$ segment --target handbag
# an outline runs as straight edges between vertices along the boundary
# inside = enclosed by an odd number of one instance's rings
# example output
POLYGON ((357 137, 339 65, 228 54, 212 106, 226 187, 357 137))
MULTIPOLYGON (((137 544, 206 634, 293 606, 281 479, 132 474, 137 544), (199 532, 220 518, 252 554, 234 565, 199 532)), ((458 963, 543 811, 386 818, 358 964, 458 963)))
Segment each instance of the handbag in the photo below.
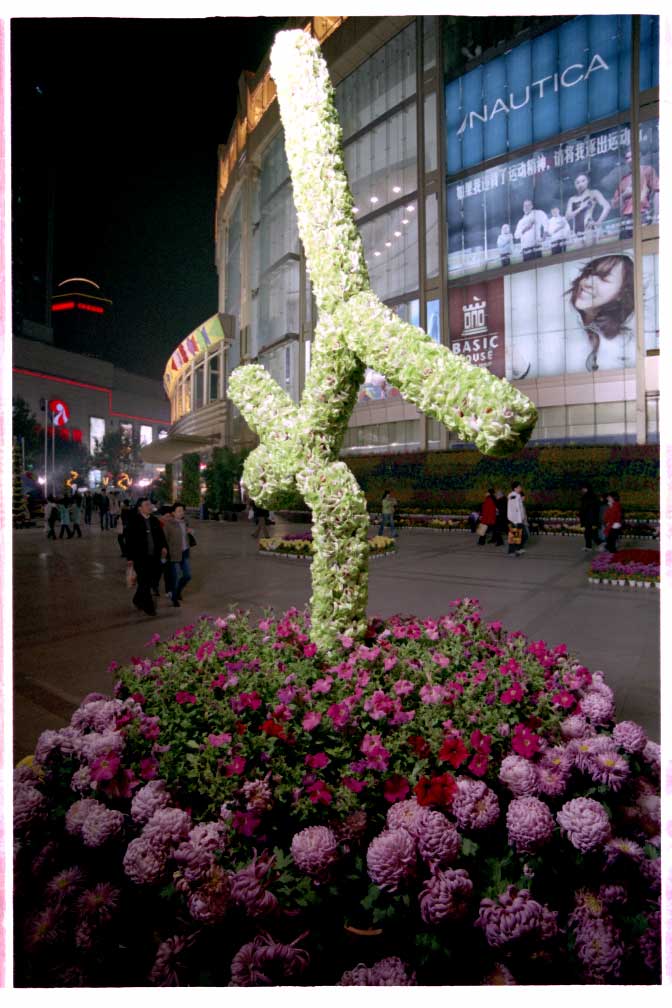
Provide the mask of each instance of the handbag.
POLYGON ((482 522, 476 527, 476 534, 480 537, 485 536, 488 530, 488 525, 482 522))
POLYGON ((522 527, 513 527, 509 529, 508 536, 508 543, 511 545, 521 545, 523 536, 523 531, 522 527))
POLYGON ((192 548, 197 546, 197 542, 195 538, 191 532, 188 532, 188 542, 189 548, 192 548))

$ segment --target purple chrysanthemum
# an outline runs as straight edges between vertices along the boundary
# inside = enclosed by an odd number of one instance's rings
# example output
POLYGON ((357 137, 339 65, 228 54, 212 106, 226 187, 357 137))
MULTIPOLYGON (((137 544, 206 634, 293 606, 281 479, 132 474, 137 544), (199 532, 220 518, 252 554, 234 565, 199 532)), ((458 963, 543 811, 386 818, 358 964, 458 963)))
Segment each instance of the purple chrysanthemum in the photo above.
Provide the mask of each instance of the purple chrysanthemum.
POLYGON ((628 838, 615 837, 608 840, 604 848, 607 860, 607 864, 611 864, 621 857, 629 858, 633 860, 638 861, 644 857, 644 852, 641 846, 628 838))
POLYGON ((235 873, 231 879, 231 898, 242 907, 248 917, 255 918, 266 916, 275 911, 278 906, 278 901, 274 894, 268 890, 268 875, 273 865, 273 858, 264 852, 260 857, 255 856, 249 865, 235 873))
POLYGON ((529 760, 519 755, 511 754, 503 759, 499 772, 499 778, 509 789, 515 797, 522 797, 534 795, 537 790, 536 768, 529 760))
POLYGON ((638 753, 643 751, 647 745, 648 739, 645 730, 638 724, 630 720, 626 720, 618 723, 614 726, 612 734, 614 742, 628 753, 638 753))
POLYGON ((212 864, 202 884, 188 896, 187 905, 192 918, 201 924, 213 924, 222 920, 225 915, 230 903, 230 881, 227 873, 220 865, 212 864))
POLYGON ((14 786, 14 827, 17 832, 25 830, 45 816, 47 804, 44 795, 36 788, 29 784, 22 783, 14 786))
POLYGON ((131 802, 131 816, 136 822, 147 823, 156 811, 169 805, 171 800, 164 780, 156 779, 150 781, 137 791, 131 802))
POLYGON ((615 706, 613 698, 603 692, 595 690, 591 690, 582 697, 580 704, 581 713, 594 725, 605 725, 613 718, 615 706))
POLYGON ((613 791, 619 790, 630 775, 630 768, 626 759, 618 753, 618 749, 614 748, 606 748, 591 755, 587 763, 587 771, 594 782, 608 786, 613 791))
POLYGON ((64 927, 64 919, 62 908, 58 903, 46 907, 37 913, 33 919, 29 921, 26 931, 26 940, 29 947, 52 944, 61 937, 64 927))
POLYGON ((438 810, 425 809, 421 819, 417 837, 418 852, 425 862, 433 869, 451 863, 457 856, 461 847, 461 837, 453 823, 438 810))
POLYGON ((299 869, 314 878, 321 879, 325 877, 338 855, 338 845, 335 833, 327 826, 312 826, 304 829, 294 835, 291 844, 291 854, 299 869))
POLYGON ((101 846, 111 839, 119 835, 124 825, 124 815, 120 811, 109 809, 99 804, 99 807, 91 810, 84 820, 81 827, 81 834, 84 844, 88 847, 96 848, 101 846))
POLYGON ((626 905, 628 898, 628 894, 626 889, 623 885, 610 883, 612 884, 605 884, 601 886, 598 895, 603 902, 605 906, 626 905))
POLYGON ((488 945, 499 948, 541 929, 544 921, 542 906, 532 898, 527 890, 518 890, 513 886, 508 886, 506 891, 498 897, 497 901, 489 899, 481 900, 478 916, 474 925, 483 928, 488 945))
POLYGON ((222 821, 198 824, 190 830, 188 839, 180 844, 173 853, 173 858, 180 867, 182 878, 191 883, 201 880, 207 873, 213 864, 216 851, 223 849, 226 842, 226 829, 222 821))
POLYGON ((246 810, 259 815, 268 810, 272 807, 272 792, 266 780, 256 780, 254 781, 248 781, 243 784, 241 789, 245 800, 246 810))
POLYGON ((116 718, 122 707, 122 701, 117 699, 113 700, 103 698, 86 702, 86 699, 73 714, 70 723, 72 727, 81 731, 90 730, 97 732, 105 732, 114 727, 116 718))
POLYGON ((585 773, 590 773, 596 756, 600 753, 613 753, 614 747, 610 737, 606 735, 596 735, 572 741, 567 745, 567 752, 571 757, 576 768, 585 773))
POLYGON ((659 744, 651 740, 648 740, 642 752, 642 755, 647 764, 658 774, 660 774, 661 764, 661 749, 659 744))
POLYGON ((532 853, 551 839, 555 828, 555 822, 548 806, 542 801, 533 796, 513 799, 510 803, 507 812, 506 819, 509 841, 519 853, 532 853))
POLYGON ((497 795, 482 781, 460 776, 457 780, 457 791, 454 797, 451 809, 459 827, 465 829, 487 829, 499 819, 500 811, 497 795))
POLYGON ((605 917, 598 917, 580 924, 575 933, 575 951, 582 965, 582 969, 585 979, 593 983, 604 983, 609 980, 614 980, 620 977, 624 948, 619 933, 610 919, 605 917))
POLYGON ((33 786, 39 783, 42 773, 41 768, 34 764, 30 765, 25 763, 16 766, 13 771, 13 782, 14 786, 25 784, 33 786))
POLYGON ((82 765, 74 773, 71 779, 70 786, 73 791, 83 794, 91 790, 92 783, 91 776, 91 771, 88 765, 82 765))
POLYGON ((566 791, 569 779, 569 772, 558 765, 550 764, 546 764, 543 761, 536 766, 536 776, 537 788, 539 793, 549 797, 559 797, 566 791))
POLYGON ((297 942, 306 935, 302 935, 289 945, 278 943, 268 934, 256 935, 253 941, 242 946, 233 958, 231 966, 231 979, 230 986, 270 986, 279 984, 298 975, 305 970, 309 963, 309 956, 306 951, 295 947, 297 942))
POLYGON ((84 822, 91 812, 97 809, 103 809, 107 808, 95 799, 91 798, 85 798, 77 801, 72 804, 66 813, 65 820, 65 825, 66 831, 72 835, 80 835, 82 828, 84 822))
POLYGON ((110 730, 103 733, 98 733, 94 732, 83 736, 81 741, 80 750, 82 757, 90 764, 99 757, 114 754, 119 755, 122 751, 124 747, 124 738, 121 732, 110 730))
POLYGON ((446 919, 458 919, 464 916, 473 889, 473 885, 467 872, 462 869, 447 869, 434 874, 426 881, 420 896, 420 905, 421 915, 424 921, 429 924, 437 924, 446 919))
POLYGON ((584 716, 578 715, 571 715, 563 721, 560 727, 562 737, 568 740, 582 738, 594 731, 589 726, 584 716))
POLYGON ((403 829, 386 830, 372 840, 367 851, 367 866, 369 875, 373 882, 382 889, 395 893, 403 883, 414 873, 416 865, 416 846, 413 838, 408 831, 403 829))
POLYGON ((610 834, 610 822, 606 811, 600 803, 591 798, 579 797, 566 802, 557 814, 557 820, 572 845, 584 853, 605 843, 610 834))
POLYGON ((370 967, 360 964, 352 969, 345 972, 338 983, 339 986, 405 986, 417 984, 415 973, 411 971, 409 966, 397 957, 387 957, 370 967))
POLYGON ((168 846, 177 844, 188 836, 192 824, 190 814, 181 809, 170 807, 157 809, 143 828, 142 836, 150 843, 155 843, 161 846, 168 846))
POLYGON ((391 806, 388 810, 386 820, 387 828, 391 830, 402 828, 406 829, 415 837, 417 837, 426 809, 418 803, 416 797, 400 801, 391 806))
POLYGON ((646 915, 648 926, 639 939, 639 949, 646 967, 653 972, 659 973, 661 964, 661 913, 657 911, 646 915))
POLYGON ((61 870, 51 879, 46 888, 46 892, 57 899, 67 901, 79 892, 84 881, 84 873, 78 868, 73 866, 69 868, 61 870))
POLYGON ((148 884, 157 882, 163 875, 166 868, 167 858, 167 852, 165 848, 141 836, 131 841, 123 858, 123 867, 126 874, 132 881, 138 884, 148 884))
POLYGON ((195 940, 195 935, 188 936, 175 936, 164 941, 158 946, 156 957, 149 976, 150 982, 156 986, 180 986, 185 967, 183 957, 195 940))
POLYGON ((100 923, 104 923, 110 920, 119 909, 120 891, 109 882, 101 882, 82 892, 77 901, 77 913, 79 917, 100 923))

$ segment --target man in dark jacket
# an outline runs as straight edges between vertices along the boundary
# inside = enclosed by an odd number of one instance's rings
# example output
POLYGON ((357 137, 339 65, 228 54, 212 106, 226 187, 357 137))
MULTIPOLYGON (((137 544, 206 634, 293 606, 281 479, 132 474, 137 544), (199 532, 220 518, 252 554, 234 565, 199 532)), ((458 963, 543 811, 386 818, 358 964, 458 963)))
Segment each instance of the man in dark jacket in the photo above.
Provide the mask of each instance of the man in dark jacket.
POLYGON ((588 551, 592 548, 593 544, 597 545, 599 542, 598 530, 599 518, 599 500, 589 483, 584 483, 581 487, 581 497, 579 505, 579 519, 584 532, 585 542, 584 551, 588 551))
POLYGON ((152 512, 154 507, 148 497, 138 499, 136 512, 129 518, 125 535, 125 545, 127 558, 133 563, 137 577, 137 588, 132 602, 135 606, 150 615, 155 615, 156 611, 152 595, 152 588, 158 581, 160 573, 160 564, 166 561, 168 551, 167 544, 161 524, 152 512))

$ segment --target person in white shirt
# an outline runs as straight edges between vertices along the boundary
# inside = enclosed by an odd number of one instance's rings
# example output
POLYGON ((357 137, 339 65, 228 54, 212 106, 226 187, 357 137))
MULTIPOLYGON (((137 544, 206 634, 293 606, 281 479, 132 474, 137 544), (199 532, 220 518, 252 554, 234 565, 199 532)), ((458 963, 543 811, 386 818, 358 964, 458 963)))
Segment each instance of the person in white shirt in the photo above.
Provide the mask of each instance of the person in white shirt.
POLYGON ((572 232, 567 220, 562 214, 561 216, 559 206, 552 207, 547 229, 550 241, 551 250, 551 254, 559 254, 565 252, 567 240, 572 237, 572 232))
POLYGON ((523 260, 540 258, 542 254, 541 248, 544 235, 548 230, 548 218, 545 211, 534 209, 532 201, 528 199, 523 202, 523 214, 516 227, 514 234, 515 240, 520 242, 523 260))
POLYGON ((512 484, 512 488, 507 501, 507 517, 511 527, 522 529, 522 538, 520 544, 509 543, 508 551, 507 555, 519 555, 524 552, 524 545, 528 538, 526 509, 523 500, 522 485, 517 481, 512 484))
POLYGON ((500 256, 502 266, 508 266, 511 260, 511 256, 513 252, 513 239, 509 223, 502 224, 500 233, 497 239, 497 246, 500 256))

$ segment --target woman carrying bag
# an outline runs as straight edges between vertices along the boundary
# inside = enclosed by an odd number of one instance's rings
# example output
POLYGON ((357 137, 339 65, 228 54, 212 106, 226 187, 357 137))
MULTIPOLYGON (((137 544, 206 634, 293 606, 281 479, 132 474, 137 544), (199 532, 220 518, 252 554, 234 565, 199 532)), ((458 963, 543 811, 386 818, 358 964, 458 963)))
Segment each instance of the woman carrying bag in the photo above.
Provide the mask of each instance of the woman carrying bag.
POLYGON ((507 516, 509 523, 509 543, 507 555, 513 555, 520 556, 524 551, 524 545, 528 538, 527 529, 527 517, 522 495, 522 485, 516 481, 512 486, 512 490, 508 497, 507 506, 507 516))

